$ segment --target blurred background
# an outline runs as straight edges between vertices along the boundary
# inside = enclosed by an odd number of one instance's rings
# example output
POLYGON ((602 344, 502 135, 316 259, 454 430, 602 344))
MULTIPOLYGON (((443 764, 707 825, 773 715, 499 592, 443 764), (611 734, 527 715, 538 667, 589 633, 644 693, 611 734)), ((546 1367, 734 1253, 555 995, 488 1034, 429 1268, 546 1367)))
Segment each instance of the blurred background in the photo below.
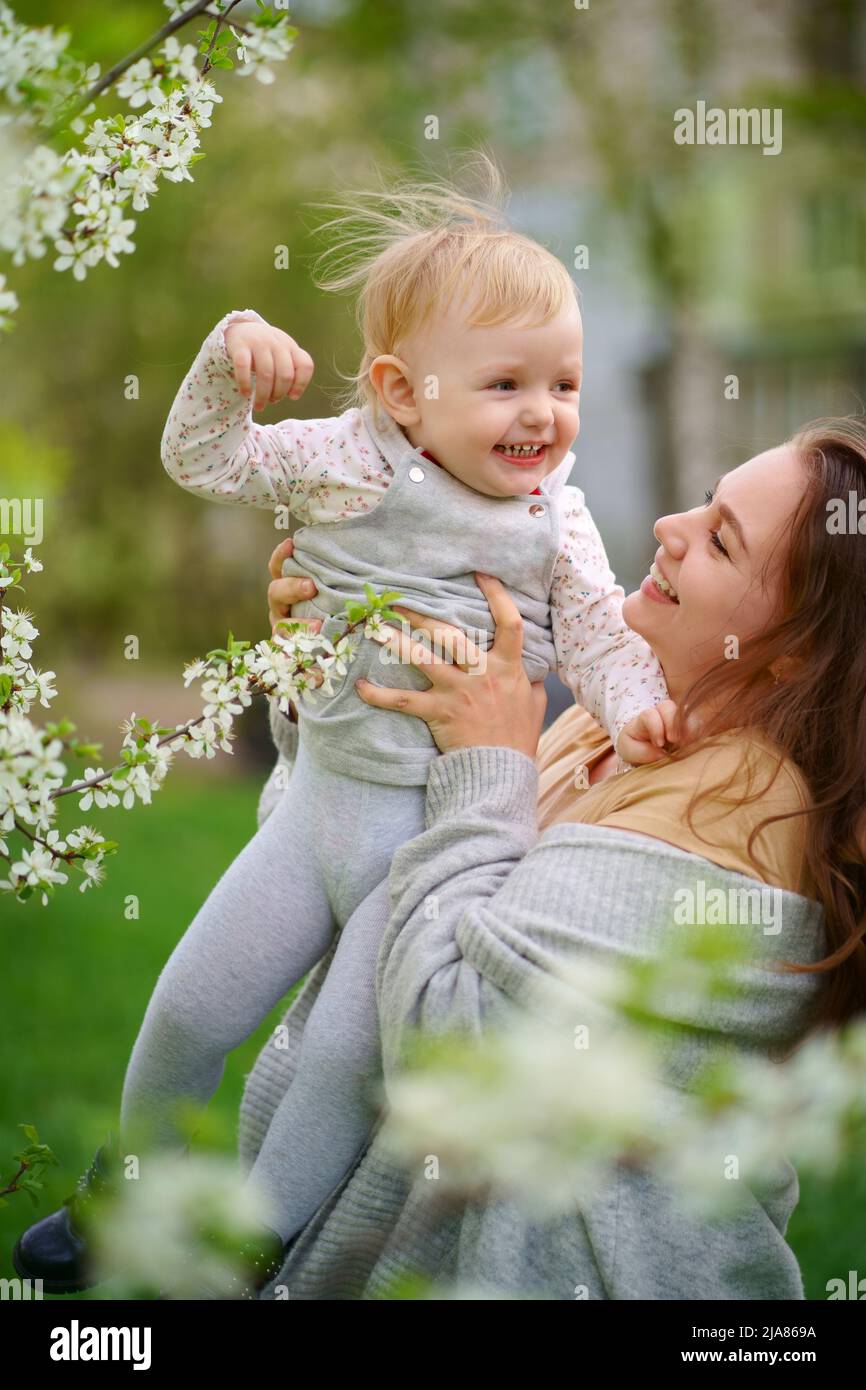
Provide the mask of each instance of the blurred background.
MULTIPOLYGON (((67 713, 114 758, 122 720, 134 711, 172 726, 198 712, 195 692, 182 687, 182 665, 235 634, 255 641, 267 635, 267 561, 279 534, 268 512, 201 502, 176 487, 160 465, 160 436, 175 393, 209 329, 229 309, 251 307, 297 338, 317 362, 315 378, 293 413, 310 418, 331 414, 340 371, 355 370, 360 347, 350 300, 323 295, 311 282, 316 203, 383 172, 448 169, 448 157, 485 143, 510 180, 512 224, 548 245, 572 270, 585 312, 585 380, 576 473, 625 592, 637 587, 654 552, 654 518, 699 503, 718 475, 819 415, 862 411, 866 386, 866 10, 852 0, 595 0, 584 10, 566 0, 438 0, 300 0, 290 12, 301 33, 271 86, 224 71, 212 74, 225 102, 216 108, 192 182, 162 183, 148 211, 136 213, 135 254, 90 272, 84 284, 51 269, 52 255, 19 268, 0 262, 20 300, 14 332, 0 340, 0 495, 44 498, 43 573, 29 578, 24 599, 41 631, 36 664, 58 672, 52 718, 67 713), (782 151, 766 156, 759 145, 677 145, 673 112, 698 104, 782 110, 782 151), (289 268, 273 268, 277 246, 289 247, 289 268), (129 636, 139 639, 138 659, 125 659, 129 636), (139 380, 138 399, 126 399, 129 376, 139 380)), ((153 807, 102 816, 97 823, 122 841, 105 885, 82 896, 69 886, 46 908, 0 900, 12 1011, 0 1066, 2 1155, 13 1152, 19 1120, 35 1123, 68 1164, 53 1195, 60 1196, 111 1118, 131 1045, 159 968, 213 883, 254 830, 256 797, 273 758, 263 706, 244 718, 234 754, 205 764, 180 757, 153 807), (140 920, 123 918, 128 894, 142 900, 140 920)), ((863 1173, 850 1171, 834 1187, 805 1192, 790 1231, 812 1294, 863 1259, 866 1195, 863 1173)), ((109 4, 15 0, 14 12, 29 24, 69 25, 76 53, 106 69, 146 39, 169 14, 156 0, 114 0, 109 4)), ((232 1057, 213 1112, 230 1149, 240 1087, 269 1024, 232 1057)), ((548 721, 569 703, 568 692, 551 681, 548 721)), ((289 414, 285 400, 254 417, 265 424, 289 414)), ((110 92, 99 108, 106 117, 125 106, 110 92)), ((22 1206, 0 1222, 25 1222, 22 1206)))

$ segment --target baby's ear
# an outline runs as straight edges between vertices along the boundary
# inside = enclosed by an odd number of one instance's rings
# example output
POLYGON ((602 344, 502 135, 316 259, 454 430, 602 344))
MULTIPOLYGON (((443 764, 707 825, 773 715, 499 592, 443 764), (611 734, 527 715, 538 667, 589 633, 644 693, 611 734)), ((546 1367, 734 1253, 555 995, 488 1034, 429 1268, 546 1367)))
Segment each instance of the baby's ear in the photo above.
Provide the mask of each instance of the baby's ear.
POLYGON ((421 418, 416 399, 415 391, 410 378, 410 369, 403 360, 392 354, 383 354, 373 359, 368 369, 368 377, 383 409, 399 426, 406 427, 420 423, 421 418))

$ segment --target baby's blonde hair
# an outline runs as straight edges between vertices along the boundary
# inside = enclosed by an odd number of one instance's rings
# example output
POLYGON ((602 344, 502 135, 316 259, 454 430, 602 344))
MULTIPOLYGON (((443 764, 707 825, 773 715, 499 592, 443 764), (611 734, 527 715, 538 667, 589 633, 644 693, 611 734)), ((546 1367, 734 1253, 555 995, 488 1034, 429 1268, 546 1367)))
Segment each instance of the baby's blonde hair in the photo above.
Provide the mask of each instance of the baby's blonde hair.
POLYGON ((502 213, 508 186, 494 159, 483 150, 464 157, 464 172, 478 171, 482 193, 474 198, 451 178, 404 178, 388 188, 380 173, 380 188, 352 190, 342 201, 313 204, 342 213, 317 227, 317 233, 335 232, 332 242, 316 259, 312 276, 319 289, 335 291, 360 289, 356 303, 356 316, 364 347, 360 368, 354 375, 341 374, 349 384, 339 396, 341 408, 371 406, 375 420, 380 420, 380 403, 368 376, 371 362, 381 354, 400 355, 404 344, 435 311, 444 311, 457 289, 467 292, 467 322, 478 327, 525 320, 534 327, 547 322, 578 300, 576 287, 564 265, 545 246, 511 229, 502 213))

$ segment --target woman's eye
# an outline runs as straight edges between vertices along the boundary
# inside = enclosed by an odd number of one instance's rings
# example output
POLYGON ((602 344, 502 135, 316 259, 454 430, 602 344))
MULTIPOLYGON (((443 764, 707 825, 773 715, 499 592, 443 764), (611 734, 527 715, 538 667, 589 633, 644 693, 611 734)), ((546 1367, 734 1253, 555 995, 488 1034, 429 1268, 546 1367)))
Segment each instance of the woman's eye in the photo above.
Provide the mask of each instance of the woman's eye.
MULTIPOLYGON (((718 532, 714 530, 709 530, 709 536, 712 544, 718 551, 727 556, 728 552, 721 541, 718 532)), ((706 506, 711 506, 714 501, 715 495, 713 490, 707 489, 705 493, 705 502, 706 506)))

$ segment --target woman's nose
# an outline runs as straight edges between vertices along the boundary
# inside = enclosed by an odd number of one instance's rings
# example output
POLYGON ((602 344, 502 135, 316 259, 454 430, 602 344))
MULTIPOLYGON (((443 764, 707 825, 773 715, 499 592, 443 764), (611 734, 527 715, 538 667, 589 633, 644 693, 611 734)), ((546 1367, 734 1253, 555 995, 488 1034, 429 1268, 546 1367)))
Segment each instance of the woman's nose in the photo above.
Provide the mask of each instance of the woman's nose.
POLYGON ((657 519, 653 528, 653 533, 655 537, 668 553, 675 558, 681 558, 686 546, 685 523, 685 514, 667 514, 657 519))

